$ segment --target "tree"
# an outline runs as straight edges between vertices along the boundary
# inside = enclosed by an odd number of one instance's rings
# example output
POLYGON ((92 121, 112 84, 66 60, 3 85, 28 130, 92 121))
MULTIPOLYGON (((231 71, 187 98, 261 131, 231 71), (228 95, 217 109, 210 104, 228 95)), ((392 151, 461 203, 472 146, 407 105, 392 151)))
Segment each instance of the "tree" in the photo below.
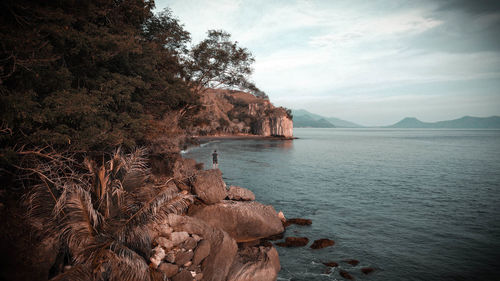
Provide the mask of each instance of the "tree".
POLYGON ((35 185, 25 197, 25 201, 30 208, 31 220, 39 222, 45 236, 58 238, 62 243, 62 252, 69 252, 71 269, 55 276, 53 280, 107 280, 112 281, 131 280, 164 280, 155 278, 148 266, 152 240, 148 230, 154 222, 158 223, 170 213, 182 213, 193 201, 192 195, 179 194, 177 187, 169 180, 161 182, 152 181, 147 164, 145 149, 138 149, 126 156, 117 149, 106 163, 99 163, 87 157, 83 163, 76 161, 74 156, 44 149, 36 151, 22 151, 24 157, 32 159, 28 162, 37 164, 25 169, 25 176, 41 183, 35 185))
POLYGON ((246 89, 252 84, 248 79, 253 70, 251 66, 254 61, 252 54, 245 48, 239 47, 237 43, 230 40, 230 34, 221 30, 209 30, 207 38, 196 45, 191 49, 185 63, 185 75, 189 84, 196 92, 201 93, 210 88, 219 88, 221 87, 233 89, 246 89))

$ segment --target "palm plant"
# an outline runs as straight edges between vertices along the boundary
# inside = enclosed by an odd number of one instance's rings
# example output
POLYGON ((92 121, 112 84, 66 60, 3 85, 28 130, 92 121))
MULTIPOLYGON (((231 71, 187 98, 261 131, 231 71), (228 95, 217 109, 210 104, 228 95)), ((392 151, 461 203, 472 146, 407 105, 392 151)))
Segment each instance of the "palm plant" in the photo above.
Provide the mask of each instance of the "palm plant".
POLYGON ((39 166, 35 170, 41 183, 34 186, 25 198, 30 207, 31 216, 43 222, 44 235, 59 237, 62 244, 71 256, 72 268, 54 277, 52 280, 155 280, 163 277, 149 268, 148 264, 151 248, 150 224, 164 220, 169 213, 182 213, 193 200, 192 196, 179 193, 171 178, 159 183, 150 178, 145 149, 138 149, 125 156, 118 148, 106 163, 100 165, 86 157, 79 173, 74 160, 67 162, 72 157, 52 156, 51 167, 39 166))

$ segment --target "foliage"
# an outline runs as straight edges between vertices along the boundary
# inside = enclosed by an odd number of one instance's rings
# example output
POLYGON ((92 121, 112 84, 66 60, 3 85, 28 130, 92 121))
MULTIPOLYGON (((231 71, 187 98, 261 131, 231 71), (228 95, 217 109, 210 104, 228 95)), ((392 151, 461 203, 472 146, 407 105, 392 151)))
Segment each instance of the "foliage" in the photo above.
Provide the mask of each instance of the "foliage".
POLYGON ((247 88, 253 84, 247 79, 252 72, 251 64, 255 61, 252 55, 247 49, 239 47, 236 42, 230 41, 230 34, 221 30, 210 30, 206 39, 193 47, 189 54, 188 60, 186 64, 186 76, 191 85, 199 92, 203 92, 206 88, 217 88, 221 87, 230 88, 247 88))
POLYGON ((95 149, 109 149, 121 145, 131 147, 144 142, 144 136, 148 131, 148 120, 159 118, 165 111, 179 109, 189 104, 196 103, 196 97, 190 93, 188 86, 181 77, 182 71, 180 54, 186 51, 189 34, 168 10, 156 15, 152 14, 153 2, 129 0, 121 1, 106 0, 100 1, 57 1, 10 0, 2 2, 0 29, 2 40, 0 52, 0 119, 12 132, 12 138, 2 140, 2 145, 25 144, 41 145, 45 143, 82 150, 95 149))
POLYGON ((30 162, 39 164, 29 168, 24 176, 39 178, 40 184, 34 185, 24 199, 30 209, 31 219, 40 222, 45 235, 52 237, 59 237, 72 258, 72 269, 56 276, 53 280, 150 280, 151 273, 147 261, 150 255, 151 241, 148 229, 151 223, 165 219, 168 213, 181 213, 194 200, 191 196, 178 193, 177 187, 169 184, 171 179, 164 182, 151 182, 144 149, 138 149, 126 156, 117 149, 106 163, 99 164, 90 158, 85 158, 83 165, 71 156, 43 150, 37 151, 23 151, 25 156, 33 158, 30 162), (38 161, 39 158, 48 158, 51 165, 46 165, 46 161, 38 161))

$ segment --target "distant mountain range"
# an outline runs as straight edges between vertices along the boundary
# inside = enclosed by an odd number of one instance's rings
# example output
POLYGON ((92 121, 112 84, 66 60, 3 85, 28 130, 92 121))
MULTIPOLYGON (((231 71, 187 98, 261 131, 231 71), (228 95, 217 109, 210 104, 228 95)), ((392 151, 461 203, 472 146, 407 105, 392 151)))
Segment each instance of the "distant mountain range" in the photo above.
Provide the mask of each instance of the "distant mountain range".
POLYGON ((307 111, 302 109, 292 110, 294 127, 300 128, 301 127, 324 128, 332 128, 336 127, 341 128, 359 128, 363 126, 344 120, 338 118, 332 117, 326 117, 316 114, 307 111))
POLYGON ((475 128, 479 129, 492 128, 500 128, 500 116, 484 117, 477 117, 465 116, 458 119, 430 123, 428 122, 423 122, 413 117, 408 117, 390 126, 385 126, 388 128, 460 128, 475 128))
MULTIPOLYGON (((381 126, 384 128, 444 128, 467 129, 500 129, 500 116, 480 117, 465 116, 458 119, 435 122, 424 122, 412 117, 407 117, 392 125, 388 126, 381 126)), ((292 110, 294 127, 299 128, 303 127, 318 128, 360 128, 365 127, 358 124, 337 118, 333 117, 325 117, 302 109, 292 110)))

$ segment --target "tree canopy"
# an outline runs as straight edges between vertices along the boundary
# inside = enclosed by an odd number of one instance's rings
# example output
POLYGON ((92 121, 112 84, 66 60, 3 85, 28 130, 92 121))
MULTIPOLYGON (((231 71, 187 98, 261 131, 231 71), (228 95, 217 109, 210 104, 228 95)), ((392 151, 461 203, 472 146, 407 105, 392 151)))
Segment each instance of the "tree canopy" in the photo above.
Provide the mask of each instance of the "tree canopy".
POLYGON ((138 0, 39 1, 31 0, 6 0, 1 3, 0 33, 2 38, 0 52, 0 107, 1 128, 0 142, 2 149, 22 145, 53 145, 82 150, 108 150, 117 146, 131 147, 143 143, 153 121, 161 118, 164 113, 197 104, 199 90, 208 87, 216 87, 257 89, 248 79, 254 59, 248 50, 231 41, 228 33, 218 30, 209 31, 207 38, 198 44, 190 46, 190 34, 168 9, 157 14, 153 14, 154 2, 138 0))

